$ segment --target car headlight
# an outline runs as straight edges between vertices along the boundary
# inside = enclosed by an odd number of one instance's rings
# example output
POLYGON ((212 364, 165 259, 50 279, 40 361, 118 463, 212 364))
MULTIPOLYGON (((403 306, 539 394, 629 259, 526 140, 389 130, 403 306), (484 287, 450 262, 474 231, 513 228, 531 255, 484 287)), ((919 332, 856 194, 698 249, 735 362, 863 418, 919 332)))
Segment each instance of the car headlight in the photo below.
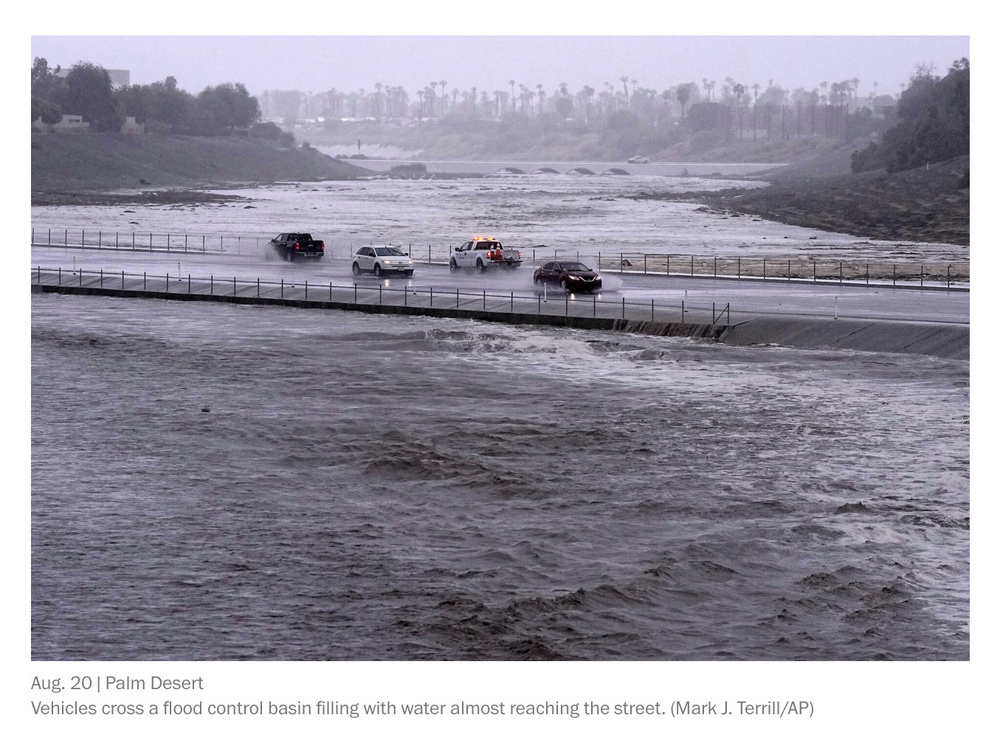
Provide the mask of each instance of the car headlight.
POLYGON ((574 275, 568 275, 568 279, 575 281, 579 281, 580 279, 578 276, 574 275))
POLYGON ((596 281, 601 281, 601 277, 600 275, 596 275, 593 280, 596 281))

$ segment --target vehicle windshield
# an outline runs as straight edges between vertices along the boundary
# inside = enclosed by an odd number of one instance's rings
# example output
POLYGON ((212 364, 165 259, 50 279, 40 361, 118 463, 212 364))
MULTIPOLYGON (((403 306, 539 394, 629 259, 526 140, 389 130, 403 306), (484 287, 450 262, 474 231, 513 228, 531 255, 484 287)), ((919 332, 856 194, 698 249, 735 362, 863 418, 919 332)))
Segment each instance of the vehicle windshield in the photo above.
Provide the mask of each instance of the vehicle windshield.
POLYGON ((563 271, 589 271, 590 269, 585 265, 581 263, 577 262, 565 262, 561 264, 563 271))
POLYGON ((381 256, 406 256, 400 249, 393 247, 375 247, 376 255, 381 256))

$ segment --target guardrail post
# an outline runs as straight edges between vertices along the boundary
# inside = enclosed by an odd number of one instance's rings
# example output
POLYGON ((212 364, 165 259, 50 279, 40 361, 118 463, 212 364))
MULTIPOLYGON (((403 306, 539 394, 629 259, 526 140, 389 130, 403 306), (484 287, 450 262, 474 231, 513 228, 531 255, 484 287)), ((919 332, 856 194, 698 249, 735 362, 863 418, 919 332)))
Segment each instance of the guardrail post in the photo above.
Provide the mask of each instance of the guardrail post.
POLYGON ((58 285, 61 285, 61 267, 59 267, 58 270, 58 274, 57 281, 58 285))
POLYGON ((166 242, 166 247, 168 254, 170 250, 170 235, 168 232, 166 242))
POLYGON ((598 255, 598 269, 599 271, 602 270, 601 263, 601 253, 599 250, 598 255))
POLYGON ((921 290, 923 288, 924 276, 924 267, 922 263, 920 273, 920 286, 921 290))
POLYGON ((122 271, 121 274, 121 289, 124 290, 125 288, 124 271, 122 271))
POLYGON ((666 259, 666 272, 669 277, 670 271, 670 256, 671 255, 667 254, 666 259))
POLYGON ((187 293, 190 294, 191 292, 191 276, 189 273, 187 276, 187 293))
POLYGON ((692 254, 691 259, 691 267, 690 274, 693 278, 694 274, 694 257, 692 254))
POLYGON ((839 281, 842 285, 843 281, 843 263, 841 260, 839 263, 839 281))
MULTIPOLYGON (((429 306, 432 307, 433 305, 433 287, 430 287, 429 292, 429 306)), ((456 294, 458 290, 456 288, 456 294)))
POLYGON ((329 284, 329 293, 328 300, 332 302, 332 280, 329 284))
POLYGON ((763 279, 766 280, 766 258, 764 258, 763 261, 763 279))
POLYGON ((567 293, 565 299, 565 316, 569 317, 568 316, 568 305, 570 298, 570 296, 568 292, 567 293))
POLYGON ((896 266, 897 265, 893 264, 892 271, 893 271, 892 276, 892 281, 894 288, 896 284, 896 266))
POLYGON ((283 279, 281 279, 280 290, 280 298, 283 299, 283 279))
POLYGON ((166 275, 165 291, 169 293, 169 272, 167 272, 166 275))
POLYGON ((647 266, 647 262, 648 254, 644 254, 644 274, 648 273, 647 266))
POLYGON ((259 276, 256 281, 256 297, 260 299, 260 281, 259 276))
POLYGON ((235 276, 234 277, 234 294, 233 292, 234 298, 237 294, 237 280, 235 276))
POLYGON ((356 305, 357 301, 357 285, 355 282, 354 287, 354 302, 356 305))
POLYGON ((514 300, 514 294, 512 290, 510 293, 510 311, 513 312, 514 300))
POLYGON ((867 286, 870 282, 869 273, 869 263, 870 262, 866 261, 866 284, 867 286))
POLYGON ((214 295, 214 274, 210 274, 210 295, 214 295))
POLYGON ((681 323, 683 324, 685 321, 685 300, 681 300, 681 323))
POLYGON ((487 307, 486 304, 486 292, 487 291, 483 290, 483 310, 485 311, 487 307))
POLYGON ((737 258, 738 268, 738 279, 742 278, 741 277, 741 258, 739 257, 737 258))
POLYGON ((306 279, 304 286, 305 286, 304 291, 304 300, 308 300, 308 282, 306 279))
POLYGON ((717 278, 717 260, 718 260, 717 256, 713 258, 713 278, 717 278))
POLYGON ((101 249, 102 245, 102 231, 99 230, 98 244, 98 248, 101 249))
POLYGON ((144 270, 143 275, 143 291, 146 291, 147 286, 146 281, 146 273, 144 270))
POLYGON ((950 273, 952 266, 950 263, 947 268, 947 281, 946 288, 950 290, 950 273))
POLYGON ((651 321, 655 322, 655 302, 652 298, 651 301, 651 321))
POLYGON ((623 253, 620 253, 620 259, 619 272, 621 273, 623 270, 623 253))
POLYGON ((790 259, 788 259, 787 266, 787 270, 786 281, 790 281, 790 272, 791 268, 790 259))
POLYGON ((622 319, 625 319, 625 298, 623 295, 622 304, 622 319))
POLYGON ((813 261, 813 278, 814 284, 817 280, 817 270, 816 272, 817 265, 815 259, 813 261))
POLYGON ((101 269, 100 272, 100 288, 104 289, 103 288, 103 269, 101 269))

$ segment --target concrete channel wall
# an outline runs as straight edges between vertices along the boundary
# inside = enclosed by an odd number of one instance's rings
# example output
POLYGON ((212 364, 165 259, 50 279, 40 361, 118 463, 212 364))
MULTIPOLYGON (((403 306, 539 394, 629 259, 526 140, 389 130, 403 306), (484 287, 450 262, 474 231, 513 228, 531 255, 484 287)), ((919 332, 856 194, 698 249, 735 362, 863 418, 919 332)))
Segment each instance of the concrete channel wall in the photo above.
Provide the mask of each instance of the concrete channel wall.
POLYGON ((220 279, 209 282, 177 279, 152 283, 145 278, 108 275, 80 275, 76 280, 62 281, 65 276, 32 272, 31 292, 224 303, 255 306, 274 305, 352 311, 367 313, 469 319, 509 324, 553 326, 696 338, 734 345, 777 345, 815 349, 827 348, 929 355, 953 359, 968 359, 970 353, 969 326, 957 325, 792 316, 737 315, 715 308, 698 310, 656 309, 653 303, 618 302, 597 304, 592 298, 571 301, 565 297, 480 296, 470 292, 444 291, 387 292, 376 288, 306 286, 281 283, 278 289, 273 282, 267 284, 220 279))

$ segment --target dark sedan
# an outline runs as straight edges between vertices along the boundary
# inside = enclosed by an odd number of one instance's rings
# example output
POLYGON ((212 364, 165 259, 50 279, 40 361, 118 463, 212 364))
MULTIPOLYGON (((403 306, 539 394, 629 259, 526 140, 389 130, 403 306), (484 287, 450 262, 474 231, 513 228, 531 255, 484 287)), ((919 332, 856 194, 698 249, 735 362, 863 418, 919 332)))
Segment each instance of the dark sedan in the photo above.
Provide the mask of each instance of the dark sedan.
POLYGON ((550 261, 534 271, 533 278, 535 284, 546 284, 559 287, 568 292, 591 292, 600 291, 602 284, 601 276, 583 263, 576 261, 550 261))

